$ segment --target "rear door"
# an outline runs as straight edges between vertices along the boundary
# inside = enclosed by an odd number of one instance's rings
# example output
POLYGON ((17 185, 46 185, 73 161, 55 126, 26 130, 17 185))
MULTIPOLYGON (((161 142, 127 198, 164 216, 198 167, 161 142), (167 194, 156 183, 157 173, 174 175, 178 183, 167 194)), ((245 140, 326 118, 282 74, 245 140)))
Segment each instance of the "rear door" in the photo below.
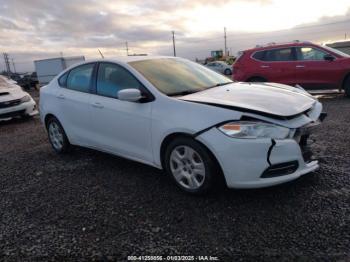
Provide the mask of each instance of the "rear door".
POLYGON ((58 117, 64 128, 71 142, 76 144, 89 146, 91 142, 90 121, 89 107, 91 96, 90 92, 92 84, 92 78, 96 64, 94 63, 88 63, 74 68, 67 74, 62 76, 59 81, 61 86, 56 94, 56 99, 60 110, 60 114, 58 117))
POLYGON ((341 69, 338 64, 335 57, 333 61, 325 60, 324 56, 330 54, 325 51, 312 46, 302 46, 296 48, 297 55, 296 74, 296 82, 304 88, 309 89, 334 89, 338 88, 338 82, 341 77, 341 69))
POLYGON ((92 95, 90 106, 91 117, 91 130, 93 131, 94 143, 94 147, 142 161, 153 162, 153 156, 151 144, 151 116, 152 102, 135 102, 123 101, 118 99, 118 91, 131 88, 140 89, 141 93, 146 93, 143 86, 127 69, 117 64, 104 62, 99 64, 98 69, 95 94, 92 95))
POLYGON ((281 83, 291 85, 295 85, 295 68, 296 58, 295 49, 292 47, 288 47, 284 48, 279 48, 262 51, 264 52, 260 56, 260 65, 258 69, 258 76, 264 77, 267 81, 272 82, 281 83))

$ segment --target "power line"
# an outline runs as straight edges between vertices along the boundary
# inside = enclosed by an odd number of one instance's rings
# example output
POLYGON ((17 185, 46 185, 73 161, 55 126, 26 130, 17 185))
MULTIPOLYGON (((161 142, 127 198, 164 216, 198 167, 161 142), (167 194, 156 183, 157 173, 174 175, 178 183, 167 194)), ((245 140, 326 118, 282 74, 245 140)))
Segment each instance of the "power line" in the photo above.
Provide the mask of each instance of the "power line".
MULTIPOLYGON (((330 25, 339 24, 343 23, 350 22, 350 19, 347 19, 343 20, 334 22, 326 23, 315 25, 308 25, 290 28, 291 29, 284 29, 271 31, 257 32, 253 32, 247 33, 249 32, 243 32, 239 33, 239 32, 232 34, 227 34, 226 36, 227 38, 234 37, 245 38, 252 35, 255 36, 257 35, 270 34, 288 31, 289 30, 296 30, 308 28, 320 27, 330 25)), ((185 41, 188 43, 197 43, 205 41, 217 41, 223 37, 221 36, 216 36, 218 37, 213 37, 196 39, 192 39, 189 37, 185 37, 179 38, 177 39, 181 41, 185 41)), ((330 30, 325 30, 328 31, 330 30)))

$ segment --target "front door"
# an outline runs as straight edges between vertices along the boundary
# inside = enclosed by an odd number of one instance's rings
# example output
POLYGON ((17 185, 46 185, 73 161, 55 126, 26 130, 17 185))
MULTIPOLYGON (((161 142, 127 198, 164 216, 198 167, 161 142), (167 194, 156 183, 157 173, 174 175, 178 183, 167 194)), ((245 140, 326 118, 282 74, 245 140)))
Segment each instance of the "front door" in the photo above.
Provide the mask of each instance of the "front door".
POLYGON ((151 144, 151 116, 152 102, 134 102, 122 101, 118 99, 118 91, 125 89, 134 88, 142 90, 144 88, 140 82, 127 70, 123 67, 114 63, 109 63, 100 63, 98 69, 96 85, 96 93, 92 95, 90 106, 91 116, 91 128, 94 133, 94 137, 95 147, 113 152, 120 155, 147 162, 153 162, 153 156, 151 144))
POLYGON ((342 77, 340 68, 336 60, 333 61, 325 60, 325 55, 329 55, 327 52, 314 47, 308 46, 301 47, 297 47, 297 54, 296 75, 296 80, 303 88, 310 89, 334 89, 338 88, 338 81, 342 77))

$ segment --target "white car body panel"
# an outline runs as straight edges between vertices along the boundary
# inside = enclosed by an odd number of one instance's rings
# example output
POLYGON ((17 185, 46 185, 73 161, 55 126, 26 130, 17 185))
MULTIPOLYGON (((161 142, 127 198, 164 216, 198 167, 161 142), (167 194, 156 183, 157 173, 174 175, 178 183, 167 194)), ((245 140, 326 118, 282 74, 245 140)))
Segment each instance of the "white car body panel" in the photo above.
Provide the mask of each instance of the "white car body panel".
POLYGON ((271 164, 286 162, 296 160, 300 163, 298 169, 292 174, 271 178, 260 178, 261 174, 270 165, 267 160, 267 154, 271 145, 271 139, 236 139, 227 136, 217 129, 216 125, 229 121, 240 120, 242 116, 249 117, 287 127, 293 129, 302 127, 318 120, 322 110, 322 104, 299 89, 282 85, 277 85, 269 83, 263 85, 255 84, 252 89, 250 85, 243 83, 236 83, 221 87, 217 87, 204 91, 189 95, 177 97, 168 97, 160 92, 127 62, 148 59, 155 59, 159 57, 129 57, 124 59, 114 60, 97 60, 88 62, 110 62, 118 64, 130 71, 148 90, 155 97, 154 101, 147 103, 135 103, 91 94, 83 93, 59 87, 57 80, 62 73, 41 90, 40 108, 41 120, 45 123, 45 117, 49 114, 56 116, 64 128, 71 143, 111 153, 154 166, 162 169, 161 152, 161 146, 165 138, 176 133, 181 133, 189 135, 203 144, 211 151, 218 161, 223 172, 228 186, 235 188, 252 188, 269 186, 289 181, 314 170, 318 167, 317 162, 304 163, 299 144, 293 139, 276 140, 276 145, 272 148, 270 158, 271 164), (59 98, 63 93, 64 99, 59 98), (307 115, 302 112, 307 111, 307 115))
POLYGON ((299 114, 312 107, 315 102, 314 98, 304 95, 295 96, 295 92, 284 89, 272 87, 266 85, 262 87, 262 84, 238 83, 232 83, 234 84, 227 85, 223 88, 213 88, 200 92, 185 96, 183 99, 189 101, 200 102, 217 105, 229 106, 246 109, 247 105, 249 105, 249 110, 284 117, 293 116, 299 114))
POLYGON ((95 140, 92 145, 97 148, 105 149, 112 152, 116 152, 120 155, 126 155, 131 157, 134 159, 141 159, 145 162, 153 162, 152 146, 151 141, 151 117, 152 103, 134 103, 96 95, 91 95, 91 104, 89 108, 91 116, 90 124, 92 124, 90 128, 92 130, 95 140), (118 136, 114 135, 118 129, 118 136), (133 118, 133 122, 129 120, 133 118))

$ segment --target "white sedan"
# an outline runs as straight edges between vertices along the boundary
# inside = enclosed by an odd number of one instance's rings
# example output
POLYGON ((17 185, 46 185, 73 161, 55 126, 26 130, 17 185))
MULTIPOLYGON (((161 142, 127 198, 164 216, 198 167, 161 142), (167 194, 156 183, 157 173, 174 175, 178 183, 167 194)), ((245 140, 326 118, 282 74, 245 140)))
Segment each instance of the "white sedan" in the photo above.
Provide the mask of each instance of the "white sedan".
POLYGON ((47 130, 50 143, 57 153, 65 153, 72 144, 107 152, 166 170, 180 188, 190 193, 203 193, 214 188, 219 181, 225 181, 229 188, 254 188, 271 186, 293 180, 318 168, 318 162, 312 158, 307 146, 307 139, 312 131, 324 117, 321 103, 300 89, 278 84, 235 83, 223 76, 200 65, 185 59, 169 57, 128 57, 117 60, 98 60, 82 63, 66 70, 41 89, 40 107, 41 119, 47 130))
POLYGON ((28 93, 23 91, 21 87, 15 84, 14 81, 8 79, 3 76, 0 76, 0 120, 6 120, 10 119, 14 117, 29 117, 38 114, 35 101, 32 98, 28 93))
POLYGON ((232 73, 232 65, 228 65, 228 64, 222 61, 216 61, 214 62, 210 62, 205 65, 208 68, 217 72, 221 73, 225 75, 231 75, 232 73))

